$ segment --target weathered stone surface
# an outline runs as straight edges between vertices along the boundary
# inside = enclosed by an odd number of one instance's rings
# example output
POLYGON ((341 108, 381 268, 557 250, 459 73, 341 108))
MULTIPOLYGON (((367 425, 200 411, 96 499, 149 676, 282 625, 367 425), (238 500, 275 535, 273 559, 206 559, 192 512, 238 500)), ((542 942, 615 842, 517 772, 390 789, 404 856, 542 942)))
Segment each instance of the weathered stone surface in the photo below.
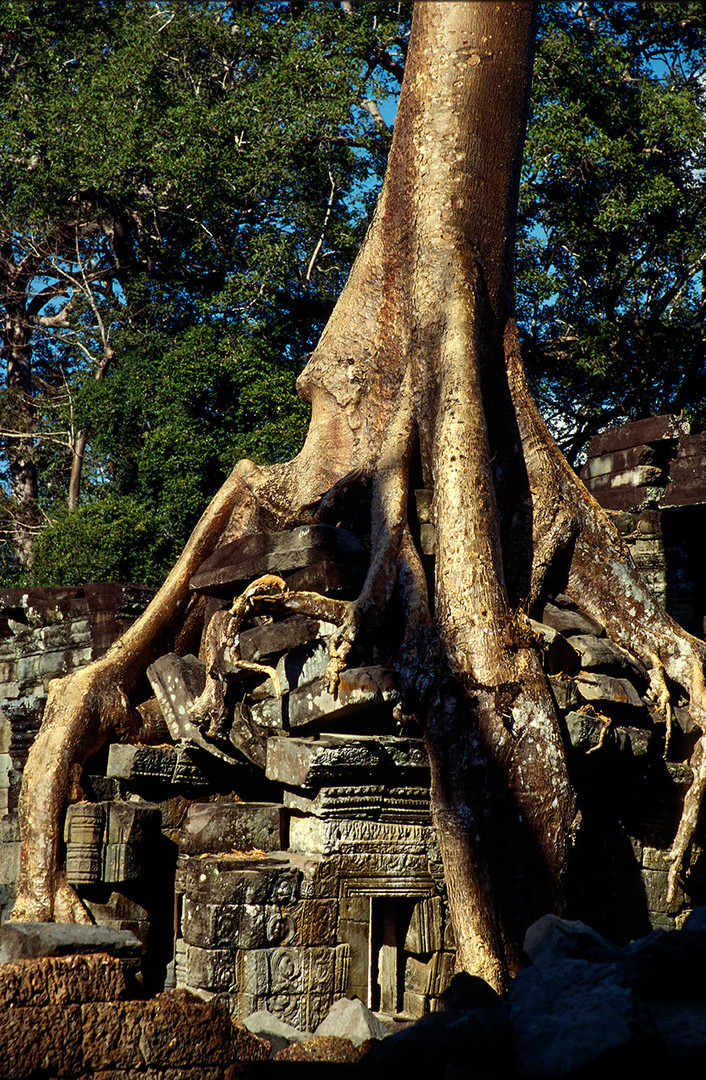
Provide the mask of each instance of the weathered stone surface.
POLYGON ((80 1076, 83 1064, 81 1014, 81 1005, 62 1005, 41 1007, 31 1006, 13 1007, 4 1012, 0 1032, 0 1059, 2 1063, 2 1076, 8 1080, 19 1078, 80 1076))
POLYGON ((389 1033, 385 1026, 361 1000, 342 998, 333 1004, 326 1017, 313 1033, 318 1037, 325 1036, 336 1036, 348 1039, 357 1047, 370 1039, 384 1039, 389 1033))
POLYGON ((330 784, 360 781, 366 783, 386 780, 402 784, 407 780, 411 783, 428 782, 428 760, 421 740, 389 736, 382 737, 324 734, 319 737, 273 737, 268 740, 266 773, 269 778, 289 785, 311 790, 330 784))
POLYGON ((362 710, 397 703, 399 692, 395 678, 389 669, 379 666, 348 669, 341 674, 338 689, 335 697, 325 688, 323 678, 315 680, 277 698, 271 698, 254 704, 251 709, 252 719, 264 728, 291 730, 308 725, 324 717, 331 721, 362 710))
POLYGON ((110 844, 126 844, 143 842, 155 838, 158 834, 161 821, 161 813, 154 807, 142 806, 133 802, 116 801, 106 803, 106 842, 110 844))
POLYGON ((331 1034, 319 1036, 315 1034, 305 1042, 294 1043, 286 1048, 276 1052, 273 1059, 279 1062, 299 1062, 349 1064, 353 1065, 361 1059, 361 1053, 354 1045, 350 1039, 331 1034))
POLYGON ((294 994, 286 992, 259 996, 244 992, 228 995, 227 1004, 233 1018, 241 1020, 254 1012, 265 1008, 288 1024, 305 1033, 313 1031, 323 1020, 332 1004, 332 997, 330 993, 323 993, 294 994))
POLYGON ((67 1006, 92 1001, 119 1001, 127 996, 125 969, 123 961, 102 953, 26 959, 3 962, 0 966, 0 1010, 24 1007, 67 1006))
POLYGON ((107 927, 89 925, 48 923, 6 923, 0 927, 0 964, 12 961, 42 957, 51 957, 78 954, 104 953, 121 958, 140 958, 141 946, 135 935, 127 931, 117 931, 107 927))
MULTIPOLYGON (((123 884, 137 881, 141 877, 144 866, 141 849, 134 843, 109 843, 104 848, 102 880, 107 884, 123 884)), ((68 862, 68 848, 67 850, 67 864, 68 862)))
POLYGON ((187 943, 180 960, 179 970, 177 974, 178 985, 199 988, 215 992, 233 992, 237 990, 235 971, 235 951, 231 948, 205 948, 187 943), (183 960, 183 971, 180 967, 183 960))
POLYGON ((192 655, 180 656, 170 653, 161 657, 148 667, 147 676, 160 706, 172 738, 176 741, 182 738, 192 738, 196 729, 189 717, 189 709, 204 690, 206 675, 206 664, 192 655))
POLYGON ((582 672, 576 679, 576 686, 581 697, 587 702, 608 705, 616 704, 641 709, 645 708, 644 704, 634 687, 628 680, 607 675, 595 673, 582 672))
POLYGON ((522 949, 535 965, 544 963, 552 965, 560 958, 578 958, 606 964, 614 962, 619 957, 619 949, 604 937, 580 920, 572 920, 562 919, 552 914, 547 914, 532 924, 527 930, 522 949))
POLYGON ((188 858, 183 868, 184 893, 191 898, 200 902, 240 904, 291 903, 299 899, 299 886, 300 870, 286 854, 279 857, 261 858, 214 856, 188 858))
POLYGON ((606 510, 621 511, 629 510, 642 511, 657 507, 664 491, 663 484, 656 484, 652 486, 645 485, 637 487, 626 485, 611 487, 603 487, 595 493, 600 499, 601 504, 606 510))
POLYGON ((303 817, 293 817, 290 823, 290 848, 295 851, 314 852, 329 855, 340 852, 351 853, 361 852, 379 854, 388 853, 392 855, 402 852, 408 855, 426 855, 429 844, 429 828, 421 825, 386 823, 355 819, 330 821, 323 819, 303 817))
POLYGON ((226 803, 211 802, 207 803, 193 803, 189 806, 179 834, 179 847, 183 853, 189 855, 205 853, 240 852, 256 848, 262 851, 275 851, 281 849, 281 805, 273 803, 226 803))
POLYGON ((628 669, 630 665, 624 654, 606 637, 599 638, 594 635, 581 634, 569 637, 568 643, 576 652, 580 658, 580 667, 586 670, 601 669, 628 669))
MULTIPOLYGON (((323 677, 330 659, 328 642, 321 639, 309 643, 292 650, 280 658, 275 668, 279 681, 281 692, 293 691, 323 677)), ((267 679, 248 694, 251 701, 256 701, 275 696, 276 692, 272 679, 267 679)))
POLYGON ((572 675, 577 674, 581 666, 579 655, 569 642, 551 626, 530 619, 531 626, 541 643, 543 658, 543 667, 548 674, 555 675, 562 673, 572 675))
POLYGON ((358 563, 367 562, 368 553, 355 534, 326 525, 306 525, 281 533, 258 533, 248 535, 224 545, 205 561, 190 581, 191 589, 219 594, 226 592, 237 594, 253 579, 267 573, 283 574, 320 563, 324 560, 358 563))
POLYGON ((239 636, 240 654, 244 660, 257 662, 264 658, 288 651, 305 644, 319 637, 326 637, 335 630, 335 625, 302 615, 293 615, 286 619, 243 631, 239 636))
POLYGON ((571 608, 560 607, 555 604, 547 603, 543 609, 541 622, 563 635, 580 634, 586 634, 598 636, 604 634, 604 628, 588 615, 571 608))
POLYGON ((571 712, 564 717, 571 744, 577 750, 587 752, 601 744, 605 747, 613 747, 622 750, 628 749, 633 757, 639 757, 648 753, 651 740, 651 733, 644 729, 620 726, 612 724, 607 729, 604 721, 587 713, 571 712))
POLYGON ((339 945, 334 947, 301 947, 285 946, 280 948, 257 950, 238 950, 235 954, 235 974, 238 991, 258 996, 271 995, 305 995, 313 987, 318 994, 339 996, 343 994, 347 981, 349 957, 349 945, 339 945))
POLYGON ((152 746, 132 745, 124 743, 114 743, 110 745, 106 772, 107 776, 127 781, 157 781, 163 783, 172 783, 177 761, 177 751, 175 747, 167 746, 152 746))
POLYGON ((443 949, 443 932, 444 924, 441 897, 435 896, 422 899, 415 905, 410 920, 404 946, 407 952, 418 954, 437 952, 443 949))
POLYGON ((210 949, 243 948, 261 949, 284 944, 299 945, 335 945, 337 905, 335 900, 307 899, 289 905, 267 904, 212 904, 196 902, 185 896, 182 914, 182 935, 186 943, 210 949))
POLYGON ((601 476, 614 473, 628 473, 632 470, 642 466, 655 464, 655 448, 647 443, 620 450, 615 450, 607 453, 589 457, 586 463, 580 471, 581 478, 592 491, 591 482, 601 476))
POLYGON ((293 591, 313 591, 321 593, 345 593, 351 598, 357 594, 364 580, 367 562, 362 559, 358 561, 334 561, 328 558, 324 558, 299 570, 283 575, 288 587, 293 591))
POLYGON ((706 483, 702 475, 689 478, 678 478, 668 484, 660 501, 659 505, 664 508, 673 507, 691 506, 706 502, 706 483))
POLYGON ((303 1042, 311 1035, 302 1032, 267 1010, 263 1009, 249 1015, 243 1021, 244 1026, 253 1033, 268 1040, 271 1044, 274 1053, 294 1042, 303 1042))
POLYGON ((615 965, 570 958, 556 958, 552 964, 536 964, 518 973, 512 984, 509 996, 510 1019, 521 1075, 529 1080, 567 1075, 578 1069, 609 1061, 640 1043, 644 1048, 651 1034, 642 1022, 639 1004, 631 990, 618 984, 615 965))
POLYGON ((83 1057, 87 1073, 98 1073, 102 1069, 142 1069, 170 1070, 169 1076, 188 1075, 178 1071, 199 1067, 215 1067, 223 1069, 234 1061, 259 1061, 267 1059, 268 1048, 265 1043, 240 1025, 233 1025, 227 1014, 216 1006, 198 1000, 182 990, 159 995, 150 1001, 127 1002, 115 1005, 85 1005, 82 1010, 83 1038, 83 1057))
POLYGON ((427 825, 430 819, 430 797, 428 787, 392 787, 384 785, 362 785, 354 786, 322 787, 313 799, 296 792, 284 791, 283 802, 286 807, 319 817, 335 819, 342 818, 355 818, 386 821, 400 821, 427 825))

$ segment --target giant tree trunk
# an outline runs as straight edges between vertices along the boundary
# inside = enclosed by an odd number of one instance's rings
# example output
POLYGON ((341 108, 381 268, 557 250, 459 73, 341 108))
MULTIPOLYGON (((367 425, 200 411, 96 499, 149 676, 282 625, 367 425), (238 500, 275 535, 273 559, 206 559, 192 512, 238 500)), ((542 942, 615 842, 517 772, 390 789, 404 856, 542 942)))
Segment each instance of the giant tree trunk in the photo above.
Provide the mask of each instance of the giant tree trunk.
MULTIPOLYGON (((512 285, 515 210, 531 66, 533 7, 531 3, 418 3, 388 169, 372 226, 334 313, 298 385, 313 407, 310 430, 301 454, 287 465, 262 470, 242 462, 202 520, 167 582, 145 614, 98 664, 53 686, 45 722, 24 773, 21 824, 25 855, 14 919, 81 918, 80 905, 56 867, 60 821, 76 763, 130 722, 128 695, 152 654, 183 620, 189 575, 214 545, 263 524, 283 526, 354 470, 372 478, 371 568, 360 598, 347 610, 335 644, 341 658, 361 625, 375 625, 396 589, 406 616, 406 633, 398 664, 407 704, 422 724, 431 764, 433 813, 444 861, 459 964, 501 988, 512 969, 524 926, 544 910, 560 910, 576 812, 558 722, 525 614, 554 581, 604 624, 612 638, 646 665, 659 706, 670 708, 666 677, 687 690, 694 719, 703 729, 706 713, 702 646, 669 620, 644 589, 623 544, 603 513, 569 469, 552 441, 527 391, 520 357, 512 285), (432 510, 436 533, 435 587, 431 598, 406 519, 411 465, 416 459, 434 496, 432 510)), ((689 845, 706 778, 699 742, 693 763, 696 775, 675 844, 674 878, 689 845)))

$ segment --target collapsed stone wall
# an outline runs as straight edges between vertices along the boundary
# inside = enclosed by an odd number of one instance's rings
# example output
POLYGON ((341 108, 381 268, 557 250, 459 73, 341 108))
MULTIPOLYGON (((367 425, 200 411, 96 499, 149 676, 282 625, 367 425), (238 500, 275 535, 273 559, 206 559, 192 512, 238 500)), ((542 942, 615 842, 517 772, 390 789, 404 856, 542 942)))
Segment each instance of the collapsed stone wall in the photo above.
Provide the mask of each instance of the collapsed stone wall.
POLYGON ((706 634, 706 561, 703 557, 703 539, 706 532, 706 432, 692 434, 686 417, 666 415, 638 421, 607 430, 593 438, 587 449, 587 460, 581 471, 581 479, 603 507, 613 512, 615 523, 629 545, 643 580, 677 622, 699 637, 706 634))
POLYGON ((19 867, 20 845, 16 811, 23 770, 30 747, 39 729, 51 680, 83 667, 101 655, 147 605, 155 590, 145 586, 99 583, 76 587, 15 588, 0 590, 0 922, 5 920, 14 900, 19 867))
MULTIPOLYGON (((269 619, 254 616, 240 634, 240 653, 251 671, 217 658, 227 709, 211 731, 192 723, 194 705, 205 686, 207 664, 196 656, 163 655, 147 671, 152 694, 139 707, 153 718, 159 745, 111 745, 88 764, 82 777, 86 799, 68 808, 64 836, 67 875, 98 924, 135 933, 142 945, 142 983, 149 993, 170 985, 190 989, 241 1018, 264 1007, 305 1031, 315 1028, 336 997, 356 995, 379 1011, 416 1017, 435 1009, 453 972, 454 950, 439 856, 430 819, 428 766, 419 732, 397 726, 399 695, 390 663, 394 641, 361 642, 334 698, 323 685, 333 624, 299 615, 269 619)), ((603 628, 560 593, 532 615, 535 634, 562 721, 583 822, 573 856, 570 911, 619 942, 638 937, 653 928, 674 929, 706 898, 706 872, 699 849, 677 896, 668 901, 666 857, 691 777, 687 762, 697 736, 683 703, 677 702, 665 760, 666 725, 647 698, 646 673, 607 639, 603 628)), ((703 618, 703 557, 693 558, 689 522, 678 528, 679 515, 698 514, 703 437, 687 436, 680 418, 655 418, 594 439, 585 472, 590 488, 613 512, 650 585, 685 621, 703 618)), ((23 758, 39 723, 48 679, 93 659, 144 596, 86 591, 5 593, 6 653, 4 718, 8 775, 6 812, 0 820, 0 876, 9 908, 19 855, 15 807, 23 758)), ((280 573, 294 587, 353 598, 365 572, 367 552, 361 538, 342 528, 310 525, 227 544, 192 579, 192 588, 208 597, 207 622, 260 573, 280 573)), ((430 517, 431 492, 416 492, 416 532, 429 572, 433 572, 434 530, 430 517)))

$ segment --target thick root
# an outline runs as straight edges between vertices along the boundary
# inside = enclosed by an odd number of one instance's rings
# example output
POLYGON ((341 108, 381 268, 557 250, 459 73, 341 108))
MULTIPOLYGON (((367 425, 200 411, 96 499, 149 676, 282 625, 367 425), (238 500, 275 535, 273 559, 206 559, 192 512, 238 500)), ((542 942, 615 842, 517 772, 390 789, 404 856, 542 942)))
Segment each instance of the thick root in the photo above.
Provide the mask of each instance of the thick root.
POLYGON ((246 531, 252 526, 256 506, 250 486, 259 475, 259 470, 249 462, 241 462, 219 491, 197 525, 173 570, 145 612, 104 656, 85 669, 51 684, 42 727, 29 753, 20 793, 19 816, 22 851, 17 898, 11 916, 14 921, 87 921, 87 912, 60 870, 60 846, 64 811, 72 794, 76 770, 110 739, 140 738, 142 719, 131 710, 127 696, 144 672, 164 636, 169 632, 185 605, 190 577, 214 548, 228 526, 246 531))

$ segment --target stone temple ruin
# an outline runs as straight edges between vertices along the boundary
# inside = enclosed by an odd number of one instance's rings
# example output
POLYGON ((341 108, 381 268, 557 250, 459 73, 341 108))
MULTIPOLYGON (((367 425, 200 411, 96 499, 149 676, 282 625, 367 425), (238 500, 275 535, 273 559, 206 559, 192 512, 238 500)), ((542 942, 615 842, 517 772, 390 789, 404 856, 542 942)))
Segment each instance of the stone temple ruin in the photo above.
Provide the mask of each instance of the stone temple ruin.
MULTIPOLYGON (((205 687, 208 663, 194 655, 164 655, 150 667, 140 710, 154 720, 152 745, 110 745, 87 765, 83 779, 85 799, 68 807, 64 832, 66 873, 98 925, 134 932, 142 944, 142 980, 147 991, 180 986, 223 1006, 238 1020, 264 1008, 302 1030, 314 1030, 337 998, 357 996, 379 1013, 417 1017, 434 1010, 454 971, 454 947, 440 858, 429 814, 429 770, 420 734, 398 724, 399 693, 382 643, 358 646, 334 698, 323 686, 332 624, 302 615, 253 618, 240 635, 241 657, 253 666, 276 671, 276 677, 216 660, 226 708, 207 731, 193 723, 189 711, 205 687)), ((666 856, 691 776, 687 762, 696 737, 683 702, 677 705, 666 759, 664 722, 646 699, 646 674, 606 638, 603 628, 559 593, 533 614, 535 633, 563 722, 584 821, 574 855, 570 912, 617 941, 680 925, 693 907, 706 901, 706 867, 698 852, 678 896, 668 901, 666 856)), ((612 512, 648 583, 687 629, 704 634, 706 579, 701 548, 706 522, 706 435, 691 435, 683 418, 663 417, 627 425, 593 439, 582 477, 598 499, 612 512)), ((150 592, 126 586, 87 586, 83 589, 4 590, 2 602, 0 758, 0 899, 4 921, 12 907, 19 863, 16 804, 23 765, 39 724, 49 679, 94 659, 147 602, 150 592)), ((352 599, 360 588, 368 557, 363 538, 350 529, 318 524, 249 537, 222 547, 193 577, 191 587, 205 597, 208 624, 259 574, 278 573, 293 587, 352 599)), ((429 491, 416 492, 418 541, 431 571, 434 547, 429 491)))

